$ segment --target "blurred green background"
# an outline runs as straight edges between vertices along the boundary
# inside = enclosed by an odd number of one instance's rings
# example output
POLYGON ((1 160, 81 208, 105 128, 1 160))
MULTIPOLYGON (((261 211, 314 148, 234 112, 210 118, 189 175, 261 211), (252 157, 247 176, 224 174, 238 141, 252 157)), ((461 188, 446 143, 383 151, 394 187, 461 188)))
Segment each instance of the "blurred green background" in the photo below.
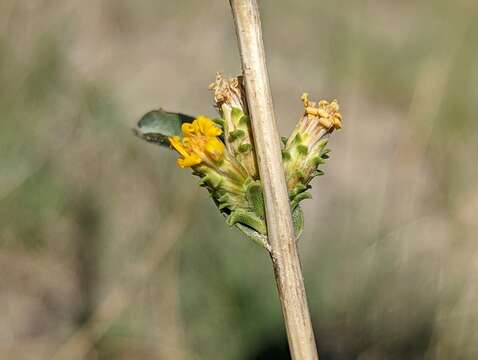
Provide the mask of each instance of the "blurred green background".
MULTIPOLYGON (((228 228, 203 189, 198 190, 197 179, 175 165, 176 154, 136 139, 130 130, 143 113, 156 107, 193 114, 215 115, 208 86, 218 70, 232 76, 240 72, 239 55, 227 0, 138 1, 114 0, 0 0, 0 359, 232 359, 288 359, 285 335, 269 260, 265 253, 234 229, 228 228)), ((330 140, 331 158, 324 168, 326 175, 314 181, 313 198, 305 203, 306 230, 299 246, 321 360, 354 359, 478 359, 478 122, 478 4, 474 0, 382 1, 304 1, 260 1, 276 116, 283 135, 288 135, 301 114, 300 94, 307 90, 313 98, 339 99, 345 127, 330 140)))

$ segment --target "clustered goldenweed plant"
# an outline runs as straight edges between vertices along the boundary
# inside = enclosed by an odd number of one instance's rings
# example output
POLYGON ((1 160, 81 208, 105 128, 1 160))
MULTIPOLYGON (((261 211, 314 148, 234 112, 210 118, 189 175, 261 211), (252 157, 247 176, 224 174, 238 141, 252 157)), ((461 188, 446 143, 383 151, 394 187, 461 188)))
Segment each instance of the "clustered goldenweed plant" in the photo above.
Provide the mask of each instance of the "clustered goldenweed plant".
MULTIPOLYGON (((180 154, 176 164, 181 168, 191 168, 193 174, 201 179, 199 184, 207 189, 220 212, 225 216, 227 224, 235 226, 252 239, 270 251, 265 220, 265 212, 261 182, 258 174, 253 137, 242 78, 238 77, 227 79, 219 72, 215 80, 208 88, 214 92, 214 103, 220 117, 213 119, 203 116, 193 117, 179 113, 168 112, 161 109, 149 112, 141 118, 134 132, 146 141, 167 146, 180 154)), ((330 102, 323 100, 316 102, 309 100, 308 94, 304 93, 301 98, 304 106, 304 111, 291 135, 283 140, 282 158, 296 236, 298 238, 303 230, 303 215, 300 206, 301 201, 311 197, 308 191, 311 187, 310 183, 313 178, 324 173, 318 168, 327 160, 329 151, 326 147, 330 134, 342 126, 342 119, 337 101, 330 102)))

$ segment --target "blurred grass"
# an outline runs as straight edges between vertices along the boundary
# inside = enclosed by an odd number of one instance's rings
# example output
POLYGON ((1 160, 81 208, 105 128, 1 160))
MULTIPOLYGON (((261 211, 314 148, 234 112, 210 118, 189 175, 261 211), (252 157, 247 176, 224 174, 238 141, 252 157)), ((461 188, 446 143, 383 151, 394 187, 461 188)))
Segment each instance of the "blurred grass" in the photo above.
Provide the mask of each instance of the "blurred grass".
MULTIPOLYGON (((268 258, 256 247, 227 226, 188 172, 175 168, 174 154, 136 140, 129 131, 141 114, 158 106, 187 113, 213 115, 212 100, 206 88, 217 70, 235 75, 240 67, 227 1, 144 1, 137 4, 123 0, 61 1, 4 1, 0 3, 0 247, 0 359, 46 359, 65 352, 68 360, 87 352, 87 359, 286 359, 284 331, 268 258), (80 339, 78 347, 70 347, 70 339, 80 339), (93 319, 103 327, 89 328, 93 319)), ((301 112, 298 98, 303 90, 321 98, 339 98, 346 127, 331 140, 332 155, 324 176, 314 183, 314 199, 306 204, 306 229, 301 245, 304 271, 322 359, 477 359, 478 351, 476 303, 478 176, 473 156, 477 153, 478 44, 477 6, 473 1, 327 2, 281 0, 261 3, 270 75, 280 130, 287 135, 301 112)))

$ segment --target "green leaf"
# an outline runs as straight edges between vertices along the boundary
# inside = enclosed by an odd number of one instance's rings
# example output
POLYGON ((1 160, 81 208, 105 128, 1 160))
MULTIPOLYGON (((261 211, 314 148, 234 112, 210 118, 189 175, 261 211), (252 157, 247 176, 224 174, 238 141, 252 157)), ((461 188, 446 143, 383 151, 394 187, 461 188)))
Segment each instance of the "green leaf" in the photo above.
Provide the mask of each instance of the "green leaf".
POLYGON ((312 197, 310 193, 306 191, 301 193, 300 193, 294 197, 291 201, 291 206, 294 210, 297 207, 300 202, 306 199, 311 199, 312 197))
POLYGON ((169 142, 168 137, 175 136, 182 136, 181 127, 182 123, 191 123, 194 119, 194 117, 180 113, 168 112, 160 109, 158 110, 154 110, 147 113, 141 118, 137 124, 137 127, 133 129, 134 133, 139 137, 149 142, 165 146, 169 146, 169 142))
POLYGON ((245 132, 242 130, 238 129, 229 133, 229 142, 232 142, 236 140, 244 137, 245 136, 245 132))
POLYGON ((252 146, 252 145, 248 143, 243 143, 245 144, 242 144, 238 147, 238 151, 241 153, 246 153, 251 151, 253 147, 252 146))
POLYGON ((262 187, 260 181, 255 181, 247 185, 246 191, 246 196, 250 205, 251 205, 256 215, 262 219, 264 219, 265 213, 265 208, 263 196, 262 187))
POLYGON ((285 150, 282 150, 282 159, 283 161, 287 161, 291 160, 291 156, 289 151, 285 150))
POLYGON ((239 128, 247 129, 248 125, 249 125, 250 121, 249 117, 244 113, 242 109, 234 107, 233 107, 231 111, 231 116, 232 120, 236 126, 241 127, 239 128))
POLYGON ((255 213, 247 211, 241 209, 237 209, 232 211, 230 215, 227 217, 226 222, 229 225, 235 225, 238 223, 245 225, 253 229, 259 233, 264 235, 267 233, 266 226, 264 220, 258 217, 255 213))
POLYGON ((301 183, 299 183, 289 192, 289 196, 290 200, 292 200, 299 194, 309 189, 311 187, 301 183))
POLYGON ((245 126, 247 128, 250 124, 250 120, 249 116, 245 115, 244 115, 240 118, 239 123, 239 125, 245 126))
POLYGON ((199 185, 203 187, 209 187, 213 189, 218 189, 221 184, 224 180, 219 174, 213 171, 208 171, 206 175, 200 180, 199 185))
POLYGON ((297 150, 299 154, 303 155, 307 155, 308 153, 308 147, 304 145, 300 144, 298 145, 297 146, 297 150))
POLYGON ((234 107, 232 107, 231 111, 231 115, 235 123, 238 124, 239 120, 245 115, 242 109, 234 107))
POLYGON ((294 138, 293 141, 294 144, 301 144, 302 142, 302 138, 300 134, 298 133, 297 133, 294 138))
POLYGON ((321 176, 325 174, 324 173, 322 170, 316 170, 311 173, 311 177, 321 176))
POLYGON ((215 124, 219 125, 219 127, 223 129, 225 125, 225 123, 224 119, 220 118, 216 118, 212 119, 215 124))
MULTIPOLYGON (((267 235, 259 233, 253 228, 242 223, 239 222, 234 224, 238 229, 250 239, 266 249, 270 252, 271 248, 268 240, 267 235)), ((292 209, 292 218, 294 230, 296 241, 298 241, 303 231, 304 225, 304 219, 302 210, 299 205, 292 209)))
POLYGON ((295 232, 296 239, 298 240, 303 230, 304 224, 303 212, 298 204, 292 211, 292 219, 295 232))
POLYGON ((321 157, 322 156, 316 156, 310 159, 310 164, 311 162, 312 166, 316 167, 320 165, 325 163, 326 161, 326 159, 321 157))
POLYGON ((267 236, 259 233, 255 230, 249 227, 239 223, 235 224, 235 226, 244 234, 249 238, 258 244, 266 249, 270 252, 271 250, 270 245, 269 245, 267 236))

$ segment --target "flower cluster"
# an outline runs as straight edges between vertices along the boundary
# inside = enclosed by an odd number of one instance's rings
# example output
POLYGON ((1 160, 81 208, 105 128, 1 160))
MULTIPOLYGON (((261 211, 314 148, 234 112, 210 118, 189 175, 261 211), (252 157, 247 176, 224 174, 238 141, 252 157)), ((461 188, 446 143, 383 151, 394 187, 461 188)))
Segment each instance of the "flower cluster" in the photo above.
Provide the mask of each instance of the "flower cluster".
POLYGON ((201 185, 207 188, 219 209, 226 217, 228 224, 237 226, 249 236, 267 248, 269 247, 267 241, 261 183, 257 178, 253 147, 250 135, 250 123, 249 118, 244 111, 244 99, 241 94, 239 78, 227 80, 218 75, 217 80, 217 87, 210 86, 215 92, 216 105, 222 117, 217 123, 210 119, 203 116, 198 117, 190 123, 183 123, 181 127, 182 136, 170 136, 169 140, 171 147, 179 153, 180 157, 177 162, 180 168, 191 167, 195 175, 201 177, 201 185))
MULTIPOLYGON (((145 140, 163 145, 166 143, 180 154, 176 164, 182 168, 191 168, 194 174, 201 178, 200 185, 206 188, 228 224, 236 226, 248 236, 269 250, 262 187, 258 174, 251 126, 244 89, 241 77, 226 79, 219 72, 215 80, 209 87, 214 93, 214 104, 221 118, 212 120, 204 116, 194 118, 183 114, 166 112, 160 109, 148 113, 139 121, 136 133, 145 140)), ((304 112, 290 137, 284 140, 283 163, 296 235, 301 233, 304 219, 298 202, 309 197, 310 180, 322 173, 317 167, 329 156, 326 147, 329 136, 333 131, 342 127, 342 119, 337 101, 329 101, 322 100, 317 103, 310 100, 306 93, 301 97, 304 107, 304 112)))
POLYGON ((208 88, 214 92, 215 106, 224 121, 224 128, 226 145, 235 158, 242 164, 252 178, 258 179, 257 165, 255 155, 253 151, 253 140, 251 127, 246 104, 245 92, 241 76, 229 79, 225 79, 221 73, 217 73, 215 81, 208 88))
POLYGON ((304 106, 304 112, 292 134, 285 143, 285 147, 283 150, 283 160, 287 185, 292 208, 297 206, 300 201, 311 196, 307 191, 310 187, 309 183, 315 176, 323 174, 317 167, 321 164, 328 158, 328 151, 325 147, 328 141, 329 136, 333 131, 342 127, 342 117, 339 111, 339 106, 336 100, 330 102, 322 100, 317 103, 309 100, 308 94, 304 93, 301 98, 304 106))
POLYGON ((176 136, 170 137, 171 146, 181 155, 177 162, 178 166, 182 168, 195 166, 203 162, 212 165, 222 160, 224 153, 224 145, 218 137, 222 134, 222 130, 216 126, 212 120, 201 115, 191 123, 184 123, 181 128, 183 133, 183 138, 176 136))

